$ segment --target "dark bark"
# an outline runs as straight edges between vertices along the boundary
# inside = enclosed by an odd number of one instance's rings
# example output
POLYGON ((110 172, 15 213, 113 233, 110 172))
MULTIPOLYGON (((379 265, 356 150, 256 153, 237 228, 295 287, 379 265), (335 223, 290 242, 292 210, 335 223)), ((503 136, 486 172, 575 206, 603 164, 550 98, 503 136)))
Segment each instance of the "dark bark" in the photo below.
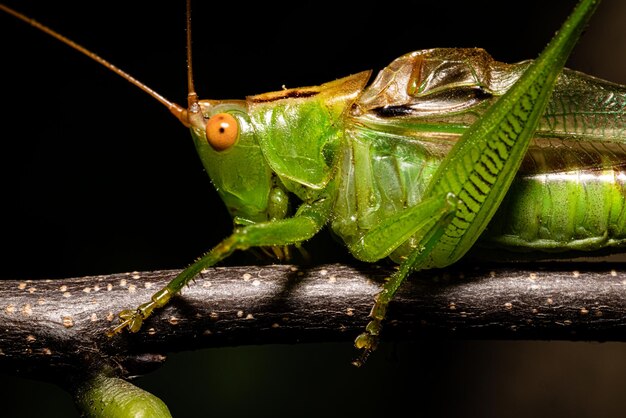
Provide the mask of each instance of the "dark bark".
MULTIPOLYGON (((118 322, 115 313, 147 301, 152 293, 176 275, 177 271, 160 271, 41 281, 0 281, 0 369, 57 381, 92 370, 107 368, 124 377, 144 372, 163 362, 166 352, 230 345, 327 341, 352 341, 365 325, 373 298, 390 270, 369 266, 348 266, 335 264, 309 268, 286 266, 252 266, 209 269, 168 306, 150 318, 139 333, 107 337, 105 331, 118 322)), ((384 330, 384 339, 405 339, 437 337, 500 339, 548 339, 626 341, 626 271, 619 264, 575 264, 541 268, 524 264, 486 268, 453 269, 416 274, 401 290, 390 308, 384 330)))

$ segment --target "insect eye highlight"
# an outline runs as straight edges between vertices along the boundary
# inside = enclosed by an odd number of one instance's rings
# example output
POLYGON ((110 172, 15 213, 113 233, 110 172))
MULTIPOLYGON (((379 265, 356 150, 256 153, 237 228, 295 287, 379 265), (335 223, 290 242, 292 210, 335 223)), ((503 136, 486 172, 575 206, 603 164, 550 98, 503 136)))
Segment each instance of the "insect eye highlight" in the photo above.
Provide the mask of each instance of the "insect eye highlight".
POLYGON ((210 117, 206 125, 206 137, 210 145, 217 151, 222 151, 227 149, 234 145, 238 137, 239 129, 237 120, 231 115, 227 113, 219 113, 210 117))

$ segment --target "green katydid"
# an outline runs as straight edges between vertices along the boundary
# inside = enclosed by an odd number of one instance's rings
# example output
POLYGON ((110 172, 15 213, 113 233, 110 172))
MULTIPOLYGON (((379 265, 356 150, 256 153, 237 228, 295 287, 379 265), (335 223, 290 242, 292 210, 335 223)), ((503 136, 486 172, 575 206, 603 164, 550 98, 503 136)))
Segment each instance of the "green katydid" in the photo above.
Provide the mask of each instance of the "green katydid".
MULTIPOLYGON (((550 236, 551 229, 527 232, 535 227, 523 219, 499 233, 490 228, 491 242, 542 249, 595 248, 624 245, 625 237, 623 160, 624 154, 624 88, 592 81, 598 92, 608 87, 618 111, 597 112, 612 115, 611 128, 595 136, 570 124, 577 122, 576 112, 563 124, 551 122, 550 116, 537 120, 552 88, 550 80, 538 90, 541 100, 529 102, 530 117, 519 126, 525 133, 510 162, 500 168, 499 161, 487 151, 476 154, 467 148, 483 148, 485 135, 466 134, 462 143, 458 136, 464 132, 488 132, 499 125, 493 119, 510 116, 510 109, 498 104, 485 111, 521 75, 527 64, 509 67, 489 60, 481 51, 436 50, 408 55, 391 64, 398 69, 385 71, 366 89, 367 72, 316 87, 292 89, 250 97, 247 101, 191 101, 190 109, 172 108, 191 129, 198 152, 208 172, 234 218, 237 231, 139 309, 123 312, 124 321, 116 330, 127 327, 136 332, 154 307, 163 305, 202 269, 228 256, 232 250, 264 245, 276 249, 308 239, 327 223, 344 240, 355 257, 371 262, 389 256, 402 263, 400 271, 386 287, 386 295, 377 303, 370 326, 357 342, 366 354, 374 348, 386 305, 394 290, 411 270, 448 265, 460 258, 473 245, 505 195, 508 183, 514 178, 536 121, 545 140, 537 139, 531 153, 560 152, 549 133, 558 132, 561 149, 571 150, 570 159, 579 162, 590 153, 582 146, 561 137, 574 128, 573 136, 588 135, 604 147, 579 169, 605 171, 605 177, 613 176, 615 187, 602 180, 594 188, 596 194, 605 196, 609 203, 591 221, 604 225, 580 238, 561 239, 570 231, 590 228, 574 215, 564 218, 573 225, 550 236), (480 160, 486 154, 494 167, 481 166, 478 180, 468 171, 463 179, 472 183, 439 182, 465 167, 467 157, 480 160), (457 243, 451 243, 450 230, 461 227, 457 243), (209 141, 225 135, 224 141, 207 142, 205 118, 209 123, 209 141), (291 211, 288 204, 291 197, 300 204, 291 211), (433 104, 447 119, 431 113, 433 104), (477 114, 482 118, 468 131, 477 114), (519 225, 528 227, 519 233, 519 225)), ((509 214, 524 214, 535 193, 521 180, 513 186, 521 189, 506 202, 509 214)), ((556 87, 557 94, 580 91, 592 80, 569 72, 573 85, 556 87)), ((575 35, 567 44, 555 47, 560 59, 549 72, 554 78, 574 43, 575 35)), ((560 189, 555 176, 537 187, 540 193, 560 189)), ((527 93, 533 84, 516 83, 511 95, 527 93)), ((499 157, 511 151, 495 144, 499 157)), ((552 217, 548 209, 538 208, 539 216, 552 217)), ((549 175, 554 168, 539 165, 549 175)), ((566 188, 562 193, 566 197, 572 190, 566 188)))

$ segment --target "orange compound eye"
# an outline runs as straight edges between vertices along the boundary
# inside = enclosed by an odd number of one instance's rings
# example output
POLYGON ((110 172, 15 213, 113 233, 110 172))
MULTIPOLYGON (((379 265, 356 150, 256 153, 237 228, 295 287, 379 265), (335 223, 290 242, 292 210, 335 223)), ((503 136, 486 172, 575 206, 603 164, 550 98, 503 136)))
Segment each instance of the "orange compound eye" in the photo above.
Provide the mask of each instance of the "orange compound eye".
POLYGON ((222 151, 231 147, 237 141, 239 128, 236 119, 228 113, 219 113, 210 117, 206 125, 206 137, 210 145, 217 151, 222 151))

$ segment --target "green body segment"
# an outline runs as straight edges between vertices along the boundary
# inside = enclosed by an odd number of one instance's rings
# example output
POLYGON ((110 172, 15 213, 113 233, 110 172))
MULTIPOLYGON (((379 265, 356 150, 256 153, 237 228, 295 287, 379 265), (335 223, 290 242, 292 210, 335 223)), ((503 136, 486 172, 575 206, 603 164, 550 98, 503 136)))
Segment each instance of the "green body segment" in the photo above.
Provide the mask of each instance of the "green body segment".
POLYGON ((518 177, 482 237, 480 243, 485 246, 523 250, 538 250, 556 252, 575 250, 591 251, 611 247, 621 247, 626 245, 626 171, 599 170, 586 172, 577 171, 518 177))
POLYGON ((350 106, 364 87, 370 75, 369 70, 345 78, 326 83, 320 86, 291 89, 280 92, 263 94, 247 98, 247 110, 254 126, 254 133, 264 153, 265 161, 284 184, 291 185, 290 190, 304 201, 309 192, 302 193, 302 186, 314 190, 322 190, 333 176, 334 155, 342 142, 342 121, 350 106))
MULTIPOLYGON (((557 251, 580 250, 593 251, 601 248, 626 246, 626 169, 613 168, 561 171, 549 170, 543 174, 518 174, 510 189, 477 245, 517 251, 557 251)), ((423 197, 426 184, 418 180, 432 177, 442 159, 429 152, 421 142, 404 137, 386 135, 366 130, 356 130, 350 132, 354 146, 344 148, 340 163, 339 188, 330 227, 349 245, 359 241, 372 228, 405 208, 415 206, 423 197), (359 162, 368 166, 365 170, 360 170, 352 147, 363 147, 363 141, 368 143, 369 160, 359 162), (361 194, 357 193, 358 178, 361 182, 361 194)), ((415 245, 415 239, 409 238, 390 255, 399 262, 415 245)), ((359 253, 353 252, 357 258, 364 259, 359 253)))

